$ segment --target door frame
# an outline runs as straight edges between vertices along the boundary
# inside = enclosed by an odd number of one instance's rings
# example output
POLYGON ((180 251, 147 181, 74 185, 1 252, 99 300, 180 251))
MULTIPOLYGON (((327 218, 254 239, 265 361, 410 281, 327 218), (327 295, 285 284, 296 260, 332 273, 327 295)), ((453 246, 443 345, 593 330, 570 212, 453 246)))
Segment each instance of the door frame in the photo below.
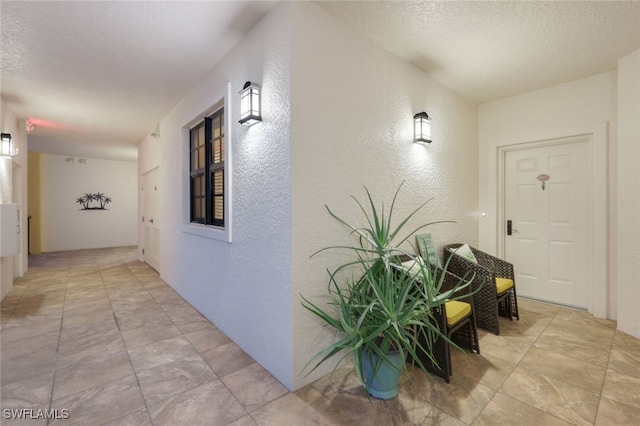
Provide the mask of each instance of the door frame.
MULTIPOLYGON (((141 218, 146 217, 148 213, 147 208, 148 208, 145 191, 150 189, 144 189, 144 184, 145 186, 147 176, 153 172, 159 173, 160 167, 156 166, 151 168, 143 173, 142 174, 142 178, 141 195, 140 199, 141 203, 141 218)), ((145 222, 141 221, 141 240, 140 238, 141 246, 141 260, 151 266, 148 262, 143 251, 147 249, 146 245, 146 235, 145 222)), ((158 263, 157 267, 157 272, 160 273, 160 266, 158 263)), ((160 257, 158 252, 157 254, 158 258, 158 262, 160 257)), ((155 213, 159 215, 159 210, 155 213)), ((159 174, 157 175, 159 179, 159 174)), ((160 206, 156 206, 157 208, 160 206)))
POLYGON ((586 142, 588 154, 587 172, 589 177, 588 186, 587 238, 588 244, 587 250, 589 270, 587 276, 587 307, 589 312, 600 318, 608 318, 609 304, 609 287, 608 272, 609 268, 608 209, 608 123, 558 130, 533 135, 495 141, 496 150, 497 190, 496 220, 497 240, 497 253, 504 258, 505 252, 506 224, 505 211, 505 184, 506 174, 505 170, 506 152, 528 148, 534 148, 573 142, 586 142))

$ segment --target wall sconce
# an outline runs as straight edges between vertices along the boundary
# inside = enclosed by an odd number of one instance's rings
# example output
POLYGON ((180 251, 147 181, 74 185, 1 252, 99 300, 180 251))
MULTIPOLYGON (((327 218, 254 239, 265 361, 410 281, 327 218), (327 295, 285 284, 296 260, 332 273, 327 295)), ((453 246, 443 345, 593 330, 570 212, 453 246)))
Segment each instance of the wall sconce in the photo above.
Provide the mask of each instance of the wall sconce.
POLYGON ((17 150, 14 145, 11 134, 7 133, 0 133, 0 157, 6 157, 10 158, 15 156, 18 154, 17 150))
POLYGON ((431 143, 431 119, 426 112, 419 112, 414 117, 414 142, 419 143, 431 143))
POLYGON ((158 139, 160 136, 160 131, 159 124, 158 122, 154 130, 150 135, 151 136, 156 139, 158 139))
POLYGON ((261 85, 247 81, 240 92, 241 112, 239 123, 250 126, 262 120, 261 115, 261 85))

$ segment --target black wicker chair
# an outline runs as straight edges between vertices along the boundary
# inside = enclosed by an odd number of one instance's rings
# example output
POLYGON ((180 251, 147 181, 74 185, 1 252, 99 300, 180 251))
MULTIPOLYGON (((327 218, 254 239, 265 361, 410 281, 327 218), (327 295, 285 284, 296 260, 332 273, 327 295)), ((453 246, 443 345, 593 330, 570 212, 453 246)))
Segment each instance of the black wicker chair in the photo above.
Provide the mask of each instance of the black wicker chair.
MULTIPOLYGON (((432 310, 439 329, 455 344, 470 351, 480 353, 479 343, 473 298, 469 296, 455 301, 450 301, 432 310), (463 314, 453 318, 456 312, 461 307, 463 314)), ((442 338, 437 338, 430 350, 436 362, 432 361, 425 353, 418 351, 417 354, 420 361, 429 372, 444 379, 449 384, 452 373, 451 350, 449 342, 442 338)), ((453 288, 460 282, 460 278, 432 264, 437 280, 444 274, 442 292, 453 288)), ((429 331, 421 328, 417 331, 419 344, 427 348, 427 341, 425 333, 429 331)), ((466 294, 472 290, 468 287, 460 291, 466 294)))
POLYGON ((499 315, 513 320, 514 317, 519 320, 514 271, 512 264, 470 246, 478 264, 454 253, 463 244, 451 244, 444 247, 444 261, 449 261, 448 270, 459 276, 463 276, 470 272, 475 274, 472 286, 474 290, 482 286, 473 296, 476 312, 477 326, 497 335, 500 334, 499 321, 499 315))

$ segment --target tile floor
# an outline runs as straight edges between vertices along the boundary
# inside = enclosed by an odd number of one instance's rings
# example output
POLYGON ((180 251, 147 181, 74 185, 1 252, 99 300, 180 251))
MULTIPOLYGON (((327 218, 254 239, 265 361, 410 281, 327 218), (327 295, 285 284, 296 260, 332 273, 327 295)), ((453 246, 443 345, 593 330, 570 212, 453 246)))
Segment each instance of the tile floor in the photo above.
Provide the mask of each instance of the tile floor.
POLYGON ((352 368, 346 367, 296 392, 290 392, 166 285, 152 269, 136 260, 135 247, 52 253, 30 257, 30 271, 18 281, 1 306, 1 424, 46 425, 47 419, 7 420, 8 409, 32 409, 29 417, 37 417, 39 409, 57 409, 58 419, 51 419, 47 424, 173 425, 279 425, 426 425, 609 425, 640 424, 640 341, 615 330, 615 322, 595 319, 583 312, 520 299, 521 321, 502 321, 500 337, 481 331, 481 355, 453 351, 453 377, 450 385, 413 370, 402 379, 399 397, 389 401, 369 400, 356 381, 352 368))

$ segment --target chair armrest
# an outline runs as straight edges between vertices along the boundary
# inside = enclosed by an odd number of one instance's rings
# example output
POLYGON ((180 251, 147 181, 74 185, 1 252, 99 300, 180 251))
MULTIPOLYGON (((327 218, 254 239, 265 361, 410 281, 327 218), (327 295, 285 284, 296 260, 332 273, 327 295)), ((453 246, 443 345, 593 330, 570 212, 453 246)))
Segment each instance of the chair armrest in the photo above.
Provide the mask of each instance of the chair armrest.
POLYGON ((459 255, 449 252, 450 256, 448 266, 448 270, 452 273, 460 277, 468 276, 469 273, 474 275, 472 282, 472 290, 476 290, 482 286, 480 290, 483 293, 491 293, 497 296, 495 285, 495 275, 493 271, 481 265, 470 261, 459 255))
POLYGON ((488 269, 493 271, 496 277, 506 278, 514 280, 514 269, 512 264, 504 260, 497 257, 481 251, 472 247, 471 249, 479 264, 488 269))

